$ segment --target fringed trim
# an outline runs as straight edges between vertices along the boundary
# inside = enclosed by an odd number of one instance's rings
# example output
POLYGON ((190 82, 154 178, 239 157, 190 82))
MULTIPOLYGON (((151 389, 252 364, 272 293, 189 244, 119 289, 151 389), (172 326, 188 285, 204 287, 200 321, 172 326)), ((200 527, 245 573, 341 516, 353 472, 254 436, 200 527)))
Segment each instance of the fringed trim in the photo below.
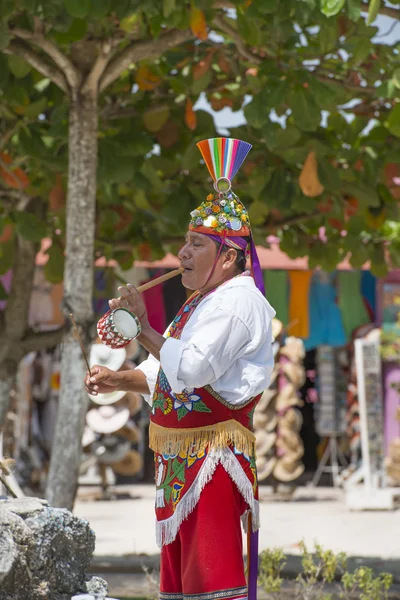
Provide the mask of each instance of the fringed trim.
POLYGON ((211 451, 205 459, 194 481, 189 489, 177 505, 174 514, 170 517, 162 521, 157 521, 156 526, 156 542, 159 547, 172 543, 175 539, 181 524, 195 508, 199 500, 201 492, 205 486, 211 479, 219 462, 219 456, 215 456, 211 451))
POLYGON ((156 540, 159 547, 172 543, 175 539, 182 523, 189 516, 196 506, 200 498, 201 493, 207 483, 211 480, 218 465, 220 462, 224 468, 236 485, 239 491, 249 506, 252 513, 253 531, 259 529, 259 502, 254 498, 252 485, 232 451, 228 447, 223 449, 211 450, 204 461, 193 483, 190 488, 179 502, 173 515, 167 519, 156 522, 156 540))
POLYGON ((221 449, 233 444, 238 451, 250 456, 254 454, 255 435, 240 423, 233 419, 208 426, 192 428, 166 428, 150 421, 149 436, 149 443, 150 447, 153 451, 161 454, 165 453, 174 455, 183 452, 197 453, 203 450, 207 447, 214 449, 221 449))

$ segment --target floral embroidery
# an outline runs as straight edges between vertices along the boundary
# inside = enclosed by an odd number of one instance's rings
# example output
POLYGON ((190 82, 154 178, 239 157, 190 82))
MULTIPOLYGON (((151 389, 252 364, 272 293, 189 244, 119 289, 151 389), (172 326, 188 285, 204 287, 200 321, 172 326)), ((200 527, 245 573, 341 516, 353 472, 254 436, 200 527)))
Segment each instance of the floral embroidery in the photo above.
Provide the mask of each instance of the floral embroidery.
POLYGON ((199 395, 194 393, 194 388, 188 388, 181 393, 177 394, 171 393, 171 394, 174 399, 174 403, 173 407, 177 412, 178 420, 180 420, 184 417, 190 412, 194 411, 201 412, 212 412, 201 399, 199 395))

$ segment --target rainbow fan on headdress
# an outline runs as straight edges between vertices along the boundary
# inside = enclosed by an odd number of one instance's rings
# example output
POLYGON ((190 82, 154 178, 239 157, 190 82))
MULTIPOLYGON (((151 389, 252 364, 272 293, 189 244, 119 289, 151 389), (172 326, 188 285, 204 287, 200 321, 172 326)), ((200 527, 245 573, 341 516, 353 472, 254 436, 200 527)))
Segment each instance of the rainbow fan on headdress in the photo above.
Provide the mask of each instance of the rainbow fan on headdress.
POLYGON ((216 189, 220 192, 227 192, 231 187, 231 182, 243 163, 252 146, 251 144, 240 140, 228 138, 212 138, 199 142, 197 145, 201 153, 212 178, 216 189))

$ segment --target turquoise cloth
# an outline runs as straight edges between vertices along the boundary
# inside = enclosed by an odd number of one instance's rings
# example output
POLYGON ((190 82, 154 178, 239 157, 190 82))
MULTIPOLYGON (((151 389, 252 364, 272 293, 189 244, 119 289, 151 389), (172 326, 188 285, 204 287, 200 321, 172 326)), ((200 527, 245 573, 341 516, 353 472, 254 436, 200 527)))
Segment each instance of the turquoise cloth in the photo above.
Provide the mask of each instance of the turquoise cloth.
POLYGON ((361 271, 340 271, 338 274, 338 301, 342 316, 344 326, 347 338, 350 339, 355 329, 370 322, 370 318, 366 309, 361 292, 361 271))
POLYGON ((334 285, 335 275, 317 271, 313 275, 309 298, 309 321, 310 333, 309 337, 303 340, 306 351, 311 350, 321 345, 329 345, 335 347, 345 346, 347 340, 341 314, 337 301, 337 293, 334 285))
POLYGON ((266 297, 271 305, 276 310, 276 318, 280 320, 284 326, 288 325, 289 305, 289 289, 288 276, 286 271, 272 270, 264 270, 263 273, 266 297))

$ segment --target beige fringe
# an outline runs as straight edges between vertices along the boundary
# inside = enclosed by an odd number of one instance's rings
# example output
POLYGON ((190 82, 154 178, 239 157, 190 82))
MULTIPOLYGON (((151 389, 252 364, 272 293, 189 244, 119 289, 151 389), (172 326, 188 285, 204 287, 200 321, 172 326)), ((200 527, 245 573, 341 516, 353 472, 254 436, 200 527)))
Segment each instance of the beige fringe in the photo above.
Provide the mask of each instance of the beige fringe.
POLYGON ((255 435, 234 419, 208 426, 193 428, 166 428, 151 422, 149 429, 149 443, 150 447, 154 452, 173 455, 190 452, 196 454, 208 447, 215 449, 225 448, 232 443, 238 451, 250 456, 254 454, 255 435))

